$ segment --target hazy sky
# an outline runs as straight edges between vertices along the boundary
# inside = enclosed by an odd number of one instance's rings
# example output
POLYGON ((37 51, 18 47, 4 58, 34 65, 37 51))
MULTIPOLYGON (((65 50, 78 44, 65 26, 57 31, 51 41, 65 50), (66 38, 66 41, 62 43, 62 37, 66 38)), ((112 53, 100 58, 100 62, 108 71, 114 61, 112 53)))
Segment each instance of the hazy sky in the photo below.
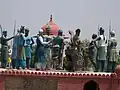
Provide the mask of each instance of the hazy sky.
POLYGON ((13 34, 13 30, 14 20, 16 20, 17 24, 17 28, 21 27, 20 26, 20 25, 24 25, 28 27, 31 31, 30 30, 31 34, 36 34, 41 26, 42 26, 48 22, 51 13, 53 15, 53 19, 55 23, 59 25, 66 34, 68 30, 75 30, 76 28, 80 28, 82 31, 81 39, 87 38, 90 39, 92 34, 93 33, 97 33, 98 24, 103 27, 106 31, 106 34, 108 34, 109 22, 110 19, 112 22, 112 28, 115 29, 117 38, 120 43, 120 34, 119 36, 120 30, 120 0, 0 0, 0 24, 2 24, 2 26, 8 30, 9 36, 13 34))

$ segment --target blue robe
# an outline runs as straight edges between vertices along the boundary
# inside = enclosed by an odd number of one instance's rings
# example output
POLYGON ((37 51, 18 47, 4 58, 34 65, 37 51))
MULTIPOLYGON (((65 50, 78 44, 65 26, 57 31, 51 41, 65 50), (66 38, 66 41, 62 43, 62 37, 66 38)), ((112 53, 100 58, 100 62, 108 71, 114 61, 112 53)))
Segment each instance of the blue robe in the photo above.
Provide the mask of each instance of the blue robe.
POLYGON ((37 68, 41 69, 45 69, 46 65, 45 56, 45 51, 44 46, 48 44, 47 42, 43 42, 43 37, 39 36, 41 37, 37 37, 36 43, 37 43, 36 53, 37 59, 37 68))
POLYGON ((25 38, 23 34, 20 33, 18 37, 18 41, 17 50, 17 68, 19 68, 20 67, 24 69, 26 64, 25 61, 26 58, 25 53, 24 42, 25 38))
POLYGON ((18 40, 18 36, 15 36, 13 40, 12 53, 12 59, 16 59, 17 57, 17 48, 18 40))
POLYGON ((28 36, 26 37, 25 38, 25 43, 24 44, 25 48, 25 52, 26 58, 32 59, 31 58, 31 40, 32 38, 28 36))
POLYGON ((15 68, 16 68, 16 64, 17 56, 17 51, 18 39, 18 35, 16 35, 13 40, 12 53, 12 57, 11 55, 12 59, 12 67, 15 68))

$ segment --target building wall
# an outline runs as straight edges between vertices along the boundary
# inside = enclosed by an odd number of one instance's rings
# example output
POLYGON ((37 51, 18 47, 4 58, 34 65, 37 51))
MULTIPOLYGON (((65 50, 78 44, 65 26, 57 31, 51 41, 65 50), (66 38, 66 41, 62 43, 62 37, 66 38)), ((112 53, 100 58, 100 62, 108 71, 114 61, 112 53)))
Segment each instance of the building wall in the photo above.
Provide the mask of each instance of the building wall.
MULTIPOLYGON (((79 78, 67 77, 69 78, 65 77, 47 77, 31 76, 0 76, 0 90, 84 90, 84 85, 88 82, 92 80, 98 84, 100 89, 101 90, 120 90, 120 80, 118 79, 112 78, 114 79, 108 78, 95 78, 93 79, 89 77, 87 78, 81 78, 77 77, 79 78)), ((96 88, 95 90, 97 90, 96 88)))

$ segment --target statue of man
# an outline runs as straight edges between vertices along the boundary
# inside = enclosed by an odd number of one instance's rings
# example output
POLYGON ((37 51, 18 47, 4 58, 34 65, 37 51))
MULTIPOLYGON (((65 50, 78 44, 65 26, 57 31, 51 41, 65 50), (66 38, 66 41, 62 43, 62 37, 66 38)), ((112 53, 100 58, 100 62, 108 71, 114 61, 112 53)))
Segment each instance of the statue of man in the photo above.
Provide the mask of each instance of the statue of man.
POLYGON ((21 26, 20 31, 18 37, 17 51, 17 69, 24 69, 26 64, 25 63, 26 56, 25 55, 24 42, 25 41, 24 32, 25 29, 24 26, 21 26))
POLYGON ((26 66, 28 70, 30 66, 31 54, 31 50, 32 52, 31 47, 34 43, 34 42, 33 38, 29 36, 29 30, 27 29, 25 29, 25 36, 24 45, 25 49, 26 61, 26 66))
POLYGON ((73 36, 72 43, 73 52, 74 52, 72 55, 73 64, 73 68, 74 72, 76 69, 77 71, 79 67, 80 70, 83 70, 84 69, 83 65, 83 61, 81 49, 81 45, 82 45, 79 37, 81 32, 80 28, 79 30, 78 28, 75 32, 77 33, 73 36), (79 66, 78 64, 79 62, 79 66))
POLYGON ((46 66, 45 53, 44 45, 45 47, 47 45, 51 42, 46 42, 42 39, 44 39, 43 36, 43 30, 41 29, 40 28, 39 33, 36 40, 37 45, 36 50, 36 56, 37 60, 36 65, 36 70, 45 70, 46 66))
MULTIPOLYGON (((46 46, 45 47, 45 58, 47 62, 46 63, 46 69, 50 70, 52 67, 52 57, 51 52, 52 54, 50 46, 48 45, 46 46)), ((53 37, 54 36, 50 35, 50 27, 49 25, 46 29, 46 35, 44 35, 44 41, 47 42, 52 41, 53 37)))
POLYGON ((6 66, 8 58, 8 41, 12 39, 13 37, 14 39, 14 36, 9 38, 7 38, 7 31, 3 31, 2 33, 1 42, 2 47, 1 48, 1 64, 2 68, 6 68, 6 66))
POLYGON ((116 47, 117 45, 117 41, 115 37, 115 33, 116 32, 112 31, 111 30, 110 35, 111 36, 108 42, 108 46, 109 50, 108 49, 109 53, 108 66, 108 71, 113 72, 114 72, 115 66, 116 68, 117 55, 116 47))
MULTIPOLYGON (((63 55, 64 45, 64 40, 62 36, 63 36, 63 31, 61 30, 58 31, 58 36, 53 39, 53 45, 58 45, 60 47, 59 50, 59 54, 58 58, 59 56, 58 65, 58 69, 62 69, 63 67, 63 60, 62 62, 63 58, 62 59, 63 55)), ((57 52, 52 52, 55 53, 57 52)), ((54 48, 53 47, 53 49, 54 49, 54 48)))
POLYGON ((97 48, 96 41, 93 41, 97 38, 97 34, 93 34, 92 36, 92 40, 89 45, 89 53, 90 59, 95 71, 97 71, 96 63, 97 53, 97 48))
POLYGON ((98 48, 97 53, 98 57, 97 55, 98 59, 97 62, 98 70, 101 72, 103 72, 105 67, 106 55, 106 38, 104 34, 104 30, 101 26, 99 30, 100 34, 96 40, 98 41, 98 48))

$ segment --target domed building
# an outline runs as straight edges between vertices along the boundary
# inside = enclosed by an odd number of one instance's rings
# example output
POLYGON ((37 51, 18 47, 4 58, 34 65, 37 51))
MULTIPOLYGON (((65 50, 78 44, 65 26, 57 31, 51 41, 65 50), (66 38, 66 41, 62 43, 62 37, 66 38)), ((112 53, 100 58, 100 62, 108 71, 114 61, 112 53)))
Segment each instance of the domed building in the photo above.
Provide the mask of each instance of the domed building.
POLYGON ((41 28, 45 31, 43 31, 45 36, 46 34, 49 35, 47 34, 52 35, 56 35, 54 36, 58 35, 58 30, 62 29, 58 26, 58 25, 54 23, 52 19, 52 14, 50 17, 50 21, 48 23, 41 28))

